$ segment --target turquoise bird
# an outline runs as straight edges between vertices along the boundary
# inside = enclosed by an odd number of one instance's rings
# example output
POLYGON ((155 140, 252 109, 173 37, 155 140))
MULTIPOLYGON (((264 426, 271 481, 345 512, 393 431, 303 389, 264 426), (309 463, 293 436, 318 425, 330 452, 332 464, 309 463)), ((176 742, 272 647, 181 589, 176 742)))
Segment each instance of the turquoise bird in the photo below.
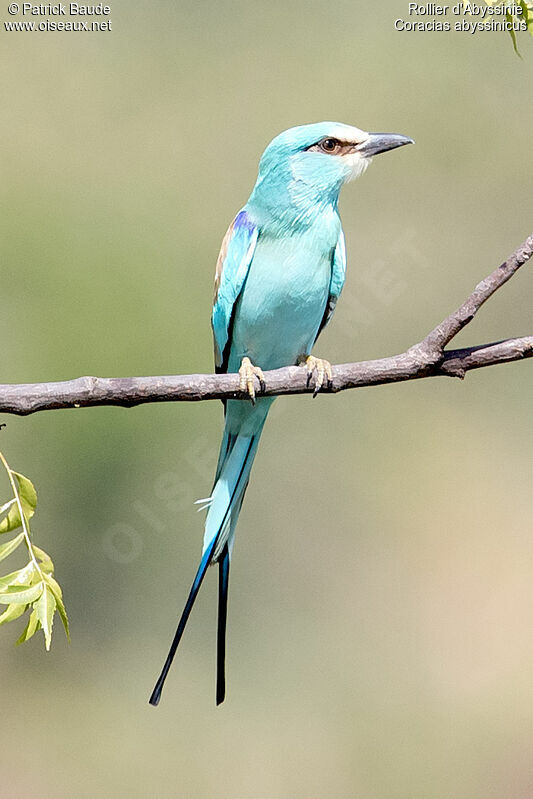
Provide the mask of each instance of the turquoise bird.
POLYGON ((158 705, 167 675, 208 566, 219 563, 216 703, 220 704, 225 698, 225 645, 229 570, 237 523, 261 433, 274 397, 256 397, 255 380, 264 389, 264 371, 299 363, 306 366, 309 384, 314 378, 314 394, 333 379, 330 362, 310 355, 317 338, 331 318, 344 284, 346 265, 345 243, 338 210, 339 193, 343 184, 362 175, 373 156, 413 142, 410 138, 396 134, 370 133, 345 124, 322 122, 292 128, 275 137, 262 155, 256 184, 245 207, 235 217, 224 238, 216 266, 215 293, 212 317, 216 373, 240 373, 240 388, 252 401, 230 400, 225 403, 225 427, 211 496, 202 502, 207 510, 202 558, 161 675, 150 698, 150 704, 158 705))

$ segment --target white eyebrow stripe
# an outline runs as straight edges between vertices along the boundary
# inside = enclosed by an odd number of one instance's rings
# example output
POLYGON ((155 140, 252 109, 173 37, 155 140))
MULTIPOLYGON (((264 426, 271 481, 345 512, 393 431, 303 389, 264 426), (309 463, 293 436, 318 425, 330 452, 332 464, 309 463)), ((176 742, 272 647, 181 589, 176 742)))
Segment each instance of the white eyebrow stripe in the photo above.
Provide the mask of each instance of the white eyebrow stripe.
POLYGON ((345 125, 339 125, 332 129, 331 137, 336 138, 343 142, 352 143, 359 143, 365 140, 369 135, 369 133, 356 127, 345 125))

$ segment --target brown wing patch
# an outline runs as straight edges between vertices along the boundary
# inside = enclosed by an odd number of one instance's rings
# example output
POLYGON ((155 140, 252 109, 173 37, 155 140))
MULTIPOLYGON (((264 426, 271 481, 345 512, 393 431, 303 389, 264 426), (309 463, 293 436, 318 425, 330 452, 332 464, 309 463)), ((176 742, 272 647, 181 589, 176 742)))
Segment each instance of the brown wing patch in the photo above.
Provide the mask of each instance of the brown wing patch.
POLYGON ((217 302, 220 285, 222 277, 223 267, 232 234, 234 228, 235 220, 232 221, 222 241, 221 248, 217 259, 215 272, 214 293, 213 305, 217 302))

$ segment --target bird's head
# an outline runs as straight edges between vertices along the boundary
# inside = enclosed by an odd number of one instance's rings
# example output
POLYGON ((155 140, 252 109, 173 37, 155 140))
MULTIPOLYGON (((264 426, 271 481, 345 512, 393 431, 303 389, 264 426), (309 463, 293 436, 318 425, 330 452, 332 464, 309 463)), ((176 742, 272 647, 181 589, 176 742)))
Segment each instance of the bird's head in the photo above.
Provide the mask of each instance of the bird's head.
POLYGON ((295 127, 282 132, 268 145, 261 158, 257 183, 252 197, 263 202, 270 199, 283 205, 288 201, 292 204, 324 202, 336 202, 341 186, 346 182, 356 178, 363 173, 374 155, 411 143, 412 139, 402 135, 387 133, 370 133, 353 126, 332 122, 322 122, 295 127))

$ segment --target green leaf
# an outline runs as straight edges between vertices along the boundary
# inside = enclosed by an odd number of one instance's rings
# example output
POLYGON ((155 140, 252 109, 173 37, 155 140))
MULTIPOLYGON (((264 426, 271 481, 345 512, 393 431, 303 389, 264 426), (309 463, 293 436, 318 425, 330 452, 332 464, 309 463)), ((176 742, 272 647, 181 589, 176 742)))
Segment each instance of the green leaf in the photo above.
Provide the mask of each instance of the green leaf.
POLYGON ((22 615, 27 609, 28 605, 20 604, 10 604, 6 610, 0 615, 0 625, 7 623, 16 619, 22 615))
POLYGON ((0 507, 0 514, 4 513, 12 504, 16 502, 16 498, 13 498, 0 507))
POLYGON ((31 614, 27 624, 23 632, 17 641, 17 645, 23 643, 31 638, 34 634, 40 627, 40 622, 36 610, 33 610, 31 614))
POLYGON ((19 485, 20 497, 23 508, 24 515, 28 518, 32 517, 35 511, 37 503, 37 495, 36 490, 33 484, 30 480, 20 473, 12 471, 19 485))
POLYGON ((511 37, 515 53, 521 58, 517 45, 517 40, 516 33, 512 27, 513 21, 513 17, 510 12, 506 9, 506 18, 509 25, 508 31, 511 37))
MULTIPOLYGON (((10 470, 16 481, 18 493, 23 515, 27 522, 34 514, 37 502, 37 496, 36 491, 31 481, 23 475, 12 470, 10 470)), ((0 523, 0 534, 16 529, 22 525, 18 503, 16 502, 11 506, 7 515, 0 523)))
POLYGON ((19 545, 24 539, 24 533, 22 532, 10 541, 0 546, 0 561, 4 559, 10 555, 19 545))
POLYGON ((68 618, 62 597, 62 592, 61 588, 55 579, 49 574, 45 574, 45 580, 54 596, 59 614, 65 630, 67 638, 70 640, 69 625, 68 618))
POLYGON ((522 13, 519 19, 523 19, 526 23, 528 32, 533 36, 533 10, 530 4, 524 0, 519 0, 519 4, 522 11, 522 13))
POLYGON ((8 514, 0 523, 0 534, 6 533, 21 527, 21 520, 18 506, 15 502, 11 507, 8 514))
MULTIPOLYGON (((529 33, 533 36, 533 5, 530 3, 524 2, 525 9, 524 13, 528 28, 529 33)), ((521 4, 522 7, 522 1, 521 4)))
POLYGON ((54 569, 53 563, 49 555, 43 550, 32 543, 32 549, 34 554, 39 560, 42 571, 49 573, 53 573, 54 569))
POLYGON ((16 585, 17 586, 30 586, 35 573, 35 567, 33 561, 24 567, 0 578, 0 593, 8 586, 16 585))
POLYGON ((10 586, 3 589, 0 593, 0 604, 21 603, 31 603, 38 599, 42 593, 44 587, 42 582, 27 588, 24 587, 10 586))
POLYGON ((56 601, 54 595, 49 586, 45 586, 45 588, 37 602, 33 605, 36 612, 45 636, 45 645, 48 652, 50 648, 53 622, 54 613, 56 608, 56 601))

